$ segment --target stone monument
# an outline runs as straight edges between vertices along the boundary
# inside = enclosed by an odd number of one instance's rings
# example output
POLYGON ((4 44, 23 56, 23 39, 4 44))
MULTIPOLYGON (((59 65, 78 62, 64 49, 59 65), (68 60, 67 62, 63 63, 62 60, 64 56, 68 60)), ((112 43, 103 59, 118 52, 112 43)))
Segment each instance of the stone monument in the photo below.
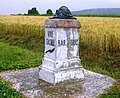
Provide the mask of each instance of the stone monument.
POLYGON ((77 19, 73 17, 70 11, 66 6, 63 6, 58 9, 60 10, 56 10, 56 14, 54 17, 47 20, 46 19, 45 26, 45 43, 44 56, 42 62, 42 64, 39 69, 39 79, 41 79, 49 83, 54 84, 62 82, 66 80, 80 79, 84 79, 84 70, 82 66, 80 65, 79 48, 79 32, 80 24, 77 19))

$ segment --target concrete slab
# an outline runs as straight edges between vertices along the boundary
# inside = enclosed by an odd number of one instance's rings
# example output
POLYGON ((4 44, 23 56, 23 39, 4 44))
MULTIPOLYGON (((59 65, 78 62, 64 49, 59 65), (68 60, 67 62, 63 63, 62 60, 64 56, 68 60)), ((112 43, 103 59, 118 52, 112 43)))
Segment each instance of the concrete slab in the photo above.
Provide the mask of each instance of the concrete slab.
POLYGON ((60 83, 56 85, 55 86, 47 83, 43 81, 38 79, 39 75, 38 74, 38 68, 32 68, 28 69, 12 71, 2 72, 0 73, 0 77, 1 77, 7 81, 9 81, 13 83, 12 88, 14 88, 21 93, 29 98, 95 98, 106 91, 114 82, 116 82, 113 78, 103 75, 86 70, 84 70, 85 78, 84 80, 77 80, 65 81, 64 83, 60 83))

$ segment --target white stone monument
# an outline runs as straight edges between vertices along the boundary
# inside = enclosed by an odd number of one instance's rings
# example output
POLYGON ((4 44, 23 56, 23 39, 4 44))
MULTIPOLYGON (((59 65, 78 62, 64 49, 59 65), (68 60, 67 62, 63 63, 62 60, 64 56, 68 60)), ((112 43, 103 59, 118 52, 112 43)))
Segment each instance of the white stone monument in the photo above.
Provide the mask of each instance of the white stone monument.
POLYGON ((84 75, 83 71, 84 71, 83 67, 80 65, 79 50, 79 32, 80 24, 77 19, 73 18, 74 19, 62 19, 53 18, 46 20, 45 25, 45 43, 44 56, 42 61, 42 65, 40 66, 39 73, 39 78, 49 83, 54 84, 62 82, 66 80, 77 79, 84 79, 84 75))

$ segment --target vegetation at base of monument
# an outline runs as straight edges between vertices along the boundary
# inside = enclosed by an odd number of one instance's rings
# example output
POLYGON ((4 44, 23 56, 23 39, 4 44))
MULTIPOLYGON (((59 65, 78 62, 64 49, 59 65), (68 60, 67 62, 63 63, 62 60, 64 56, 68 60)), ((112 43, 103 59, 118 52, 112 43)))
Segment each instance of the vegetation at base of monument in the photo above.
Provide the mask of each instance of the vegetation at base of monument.
MULTIPOLYGON (((85 17, 77 17, 77 19, 81 22, 82 28, 80 29, 80 33, 81 33, 80 37, 81 45, 80 43, 81 52, 80 52, 82 64, 84 68, 89 69, 93 71, 108 75, 117 78, 115 79, 120 79, 120 41, 119 43, 120 37, 120 19, 118 18, 111 18, 85 17)), ((6 68, 2 67, 2 71, 10 68, 13 69, 21 68, 32 67, 39 66, 38 63, 40 64, 41 62, 42 57, 44 48, 44 23, 47 18, 48 20, 48 17, 36 16, 0 16, 0 39, 2 47, 3 47, 9 52, 8 57, 4 55, 4 60, 5 64, 9 64, 10 63, 6 61, 11 61, 15 59, 15 62, 19 61, 19 58, 26 61, 21 61, 17 63, 20 64, 20 67, 16 67, 19 65, 13 67, 14 64, 10 65, 11 66, 6 66, 6 68), (37 64, 33 64, 36 62, 32 61, 33 60, 35 60, 35 56, 36 54, 39 59, 37 64), (18 53, 14 52, 16 51, 12 51, 9 49, 15 50, 18 50, 18 53), (28 65, 31 60, 32 63, 32 65, 28 65), (20 51, 27 51, 24 53, 25 52, 19 53, 19 51, 20 51), (31 56, 24 56, 27 55, 34 55, 33 57, 31 56), (9 58, 11 54, 12 58, 9 58), (12 57, 18 57, 13 59, 12 57), (13 46, 17 47, 14 49, 13 46), (10 49, 5 48, 6 47, 10 48, 10 49), (16 55, 16 54, 20 54, 21 55, 16 55), (5 43, 9 43, 9 45, 7 44, 5 43), (26 49, 28 50, 23 50, 26 49)), ((113 93, 114 90, 120 90, 120 86, 117 86, 118 89, 110 89, 109 94, 113 95, 114 96, 115 94, 120 95, 120 93, 113 93)), ((112 87, 115 88, 117 88, 116 87, 112 87)))
POLYGON ((81 60, 82 64, 84 67, 85 68, 99 73, 108 75, 113 77, 117 79, 120 79, 120 52, 114 53, 113 54, 109 53, 105 54, 107 53, 101 53, 101 54, 97 52, 94 52, 88 53, 88 51, 84 50, 86 51, 82 51, 81 54, 81 60))
POLYGON ((34 53, 34 52, 19 48, 14 46, 10 46, 10 45, 6 43, 0 42, 0 71, 6 70, 19 69, 34 67, 36 67, 40 65, 41 63, 41 58, 43 57, 43 53, 42 52, 40 53, 34 53))
POLYGON ((6 82, 0 78, 0 98, 22 98, 22 95, 15 90, 14 89, 10 88, 10 84, 7 82, 6 82))
POLYGON ((100 98, 120 98, 120 81, 116 83, 115 86, 110 87, 107 91, 107 92, 101 95, 100 98))
MULTIPOLYGON (((10 46, 8 43, 0 42, 0 72, 4 70, 12 70, 21 69, 34 67, 38 67, 41 63, 42 58, 43 56, 43 52, 39 53, 37 53, 27 50, 19 48, 15 46, 10 46)), ((0 98, 27 98, 23 96, 20 93, 16 92, 16 90, 10 88, 10 84, 6 82, 2 79, 0 77, 0 98)))

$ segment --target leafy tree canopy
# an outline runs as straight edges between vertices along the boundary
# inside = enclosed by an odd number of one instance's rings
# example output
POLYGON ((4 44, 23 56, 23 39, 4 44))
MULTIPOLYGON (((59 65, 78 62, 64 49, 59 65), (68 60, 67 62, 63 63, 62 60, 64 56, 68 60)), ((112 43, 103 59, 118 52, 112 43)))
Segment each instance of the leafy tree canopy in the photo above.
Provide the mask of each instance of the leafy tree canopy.
POLYGON ((53 15, 53 13, 51 9, 48 9, 46 12, 47 15, 53 15))
POLYGON ((32 7, 34 8, 28 10, 28 14, 39 14, 38 9, 37 11, 36 7, 32 7))

